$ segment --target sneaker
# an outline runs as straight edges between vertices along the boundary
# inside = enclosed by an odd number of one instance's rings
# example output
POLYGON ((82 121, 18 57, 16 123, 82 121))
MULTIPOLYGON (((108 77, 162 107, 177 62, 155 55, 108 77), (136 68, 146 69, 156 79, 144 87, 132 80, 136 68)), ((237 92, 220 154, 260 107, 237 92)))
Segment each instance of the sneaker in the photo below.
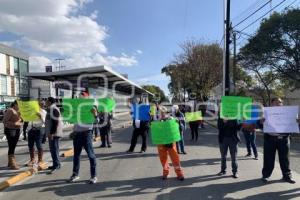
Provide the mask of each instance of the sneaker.
POLYGON ((66 182, 73 183, 80 179, 80 177, 76 175, 72 175, 68 181, 66 182))
POLYGON ((217 174, 219 176, 221 176, 226 175, 226 171, 222 171, 217 174))
POLYGON ((289 177, 283 177, 282 180, 288 183, 295 184, 296 182, 296 181, 289 177))
POLYGON ((138 153, 145 153, 145 150, 142 150, 138 153))
POLYGON ((89 184, 93 184, 97 183, 97 179, 98 181, 97 177, 95 177, 91 178, 88 182, 89 184))
POLYGON ((100 145, 99 148, 106 148, 106 146, 104 145, 100 145))
POLYGON ((129 150, 127 151, 125 152, 127 153, 133 153, 133 151, 129 150))
POLYGON ((258 160, 258 156, 255 156, 254 160, 258 160))
POLYGON ((245 155, 245 157, 251 157, 252 155, 248 153, 248 154, 245 155))
POLYGON ((109 145, 106 147, 110 148, 113 146, 109 145))
POLYGON ((185 177, 184 179, 184 176, 181 176, 176 178, 180 181, 184 181, 185 177))
POLYGON ((266 184, 267 183, 269 182, 269 178, 265 177, 263 177, 262 176, 261 181, 266 184))
POLYGON ((236 179, 240 177, 239 176, 238 173, 235 173, 231 176, 236 179))
POLYGON ((182 153, 182 154, 186 155, 187 154, 184 150, 182 153))
POLYGON ((162 178, 162 180, 167 180, 168 176, 167 175, 163 175, 162 178))

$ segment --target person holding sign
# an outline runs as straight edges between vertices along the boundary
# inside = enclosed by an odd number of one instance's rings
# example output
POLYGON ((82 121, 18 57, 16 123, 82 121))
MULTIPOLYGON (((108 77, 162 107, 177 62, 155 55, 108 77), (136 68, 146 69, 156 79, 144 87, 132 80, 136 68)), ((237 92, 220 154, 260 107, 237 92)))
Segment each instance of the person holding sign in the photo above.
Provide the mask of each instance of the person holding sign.
POLYGON ((36 113, 39 119, 38 121, 34 121, 31 123, 32 127, 31 128, 28 132, 28 144, 30 156, 30 160, 27 166, 32 167, 36 161, 35 160, 35 153, 34 144, 38 150, 38 170, 43 170, 46 166, 45 162, 43 160, 43 147, 42 140, 44 139, 45 131, 45 123, 47 111, 43 109, 44 107, 44 102, 40 101, 39 104, 40 107, 40 111, 36 113))
POLYGON ((59 141, 63 133, 63 124, 61 118, 61 114, 59 109, 56 105, 55 100, 53 97, 48 97, 47 102, 46 100, 47 112, 45 123, 45 134, 47 134, 49 142, 49 147, 53 163, 54 164, 47 169, 51 170, 50 174, 57 170, 61 168, 61 166, 59 158, 59 141))
POLYGON ((14 101, 4 114, 3 122, 4 126, 4 133, 7 139, 8 145, 8 167, 13 170, 17 170, 20 169, 20 168, 16 162, 15 157, 15 149, 17 145, 20 135, 20 129, 23 123, 19 113, 19 108, 17 102, 18 101, 14 101))
MULTIPOLYGON (((262 173, 262 182, 267 183, 273 171, 275 163, 276 151, 278 151, 280 165, 283 177, 282 180, 292 184, 293 184, 297 183, 292 178, 292 176, 290 168, 290 157, 289 159, 290 153, 289 155, 290 149, 290 133, 283 133, 265 132, 265 129, 264 132, 264 159, 262 173)), ((273 98, 271 101, 271 107, 274 107, 283 106, 283 101, 279 98, 273 98)), ((269 123, 266 118, 262 118, 259 122, 259 124, 260 128, 264 129, 266 125, 266 123, 269 123)), ((295 116, 295 122, 297 117, 298 116, 295 116)))
POLYGON ((179 107, 178 105, 174 105, 172 109, 174 110, 174 116, 177 120, 179 124, 179 128, 181 139, 180 141, 176 142, 176 145, 177 151, 180 155, 180 150, 182 154, 188 154, 185 152, 184 143, 184 137, 183 132, 185 129, 185 118, 183 113, 181 111, 180 113, 179 107))
MULTIPOLYGON (((79 180, 80 179, 79 175, 80 165, 80 158, 82 151, 83 147, 84 148, 86 152, 90 162, 90 171, 91 177, 88 182, 90 184, 95 184, 97 181, 97 174, 96 170, 97 162, 93 146, 93 122, 92 120, 90 124, 86 124, 79 120, 75 125, 74 123, 73 134, 73 146, 74 150, 73 163, 73 167, 72 174, 68 181, 69 183, 73 183, 79 180)), ((91 116, 88 116, 92 119, 96 117, 97 113, 96 108, 95 110, 93 105, 84 105, 86 106, 90 106, 90 110, 89 113, 84 113, 91 116)), ((79 104, 85 104, 84 100, 80 103, 76 105, 79 107, 75 109, 83 109, 85 108, 79 104)), ((80 98, 84 98, 88 97, 85 93, 81 92, 80 98)), ((77 111, 80 112, 80 110, 77 111)))
MULTIPOLYGON (((157 145, 157 147, 161 164, 162 164, 163 170, 163 174, 162 179, 165 180, 166 180, 169 174, 170 166, 169 168, 168 158, 169 156, 171 160, 178 180, 182 181, 184 180, 184 176, 183 171, 181 167, 180 160, 179 156, 177 152, 175 143, 176 141, 172 142, 174 143, 165 144, 161 144, 157 145)), ((167 115, 167 109, 164 107, 160 107, 160 117, 157 119, 163 121, 173 119, 169 117, 167 115)), ((160 134, 164 134, 166 133, 162 133, 160 134)))
POLYGON ((228 149, 229 149, 231 157, 233 178, 238 178, 238 166, 237 162, 238 144, 240 140, 238 133, 241 127, 241 123, 239 125, 237 120, 231 120, 223 119, 219 118, 218 121, 219 137, 218 135, 220 149, 221 157, 221 170, 218 175, 225 175, 226 173, 226 160, 228 149))

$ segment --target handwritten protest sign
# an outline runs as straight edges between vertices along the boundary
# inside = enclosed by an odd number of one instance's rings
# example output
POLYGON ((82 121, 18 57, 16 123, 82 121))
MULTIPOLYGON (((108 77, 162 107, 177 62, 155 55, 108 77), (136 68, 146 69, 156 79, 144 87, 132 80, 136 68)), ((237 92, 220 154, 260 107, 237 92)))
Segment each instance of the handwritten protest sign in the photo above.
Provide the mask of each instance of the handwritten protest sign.
POLYGON ((223 96, 221 102, 221 110, 220 115, 222 119, 236 119, 240 120, 245 119, 251 119, 251 112, 245 112, 250 109, 252 104, 252 98, 247 97, 227 96, 223 96))
POLYGON ((181 139, 179 129, 179 125, 175 119, 169 119, 171 120, 161 121, 157 121, 151 122, 151 128, 150 126, 151 131, 151 135, 152 143, 157 145, 162 144, 168 144, 182 140, 181 139))
POLYGON ((22 119, 27 122, 36 121, 40 120, 39 119, 38 115, 36 114, 40 112, 40 107, 38 101, 34 100, 30 100, 32 101, 17 101, 17 102, 22 119))
POLYGON ((264 110, 264 116, 265 120, 264 125, 264 130, 263 128, 264 133, 299 133, 299 125, 296 120, 298 116, 299 107, 297 106, 278 106, 276 107, 265 107, 264 110))

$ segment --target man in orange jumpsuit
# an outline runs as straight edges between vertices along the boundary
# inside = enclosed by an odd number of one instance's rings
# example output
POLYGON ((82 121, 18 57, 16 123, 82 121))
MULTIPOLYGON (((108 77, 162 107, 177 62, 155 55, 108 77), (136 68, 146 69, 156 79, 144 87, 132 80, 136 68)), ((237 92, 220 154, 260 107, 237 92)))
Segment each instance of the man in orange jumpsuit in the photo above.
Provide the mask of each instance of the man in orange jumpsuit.
MULTIPOLYGON (((177 152, 176 145, 176 143, 174 142, 170 144, 159 145, 157 146, 160 160, 163 168, 163 175, 162 179, 165 180, 166 180, 169 174, 170 168, 168 160, 168 156, 169 156, 171 160, 174 167, 175 172, 178 180, 182 181, 184 180, 184 176, 182 168, 181 168, 179 156, 177 152)), ((160 107, 160 116, 158 120, 166 120, 171 118, 167 116, 167 109, 164 107, 160 107)))

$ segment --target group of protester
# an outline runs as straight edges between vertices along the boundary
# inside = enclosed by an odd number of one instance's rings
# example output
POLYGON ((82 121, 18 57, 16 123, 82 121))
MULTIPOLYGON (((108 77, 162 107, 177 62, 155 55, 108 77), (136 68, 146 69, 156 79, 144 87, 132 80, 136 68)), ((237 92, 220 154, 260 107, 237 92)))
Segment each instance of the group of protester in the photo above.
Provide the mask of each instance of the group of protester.
MULTIPOLYGON (((38 151, 38 170, 45 170, 45 163, 43 160, 43 147, 48 137, 50 151, 52 159, 53 165, 48 168, 51 174, 62 167, 59 158, 59 140, 62 136, 63 132, 63 124, 60 110, 57 106, 54 98, 49 97, 45 104, 40 101, 40 111, 36 114, 40 120, 30 123, 30 129, 28 132, 28 144, 30 157, 30 161, 27 165, 31 167, 36 163, 35 154, 35 146, 38 151)), ((183 170, 180 164, 179 153, 186 154, 184 147, 184 142, 185 118, 178 105, 174 105, 172 114, 169 114, 167 109, 163 106, 156 104, 156 111, 154 115, 150 114, 150 120, 146 121, 142 121, 133 119, 133 131, 130 148, 127 152, 130 153, 134 151, 139 136, 142 136, 142 145, 140 153, 146 152, 147 148, 147 137, 150 127, 151 121, 164 121, 175 118, 179 125, 180 140, 169 144, 161 144, 157 146, 160 161, 163 168, 163 180, 167 179, 170 169, 168 161, 168 156, 170 157, 178 180, 184 180, 183 170)), ((90 163, 91 178, 88 182, 91 184, 97 183, 97 174, 96 169, 97 163, 93 145, 93 134, 96 138, 100 131, 101 143, 100 147, 111 147, 111 126, 112 114, 99 111, 96 105, 90 112, 95 118, 95 124, 74 124, 74 129, 72 135, 74 152, 73 161, 73 170, 69 182, 74 182, 79 179, 80 157, 83 147, 87 153, 90 163)), ((218 123, 219 134, 218 138, 221 156, 221 170, 218 175, 226 175, 226 158, 229 149, 231 157, 233 178, 238 178, 238 165, 237 161, 238 145, 241 140, 238 133, 239 129, 243 132, 245 137, 248 151, 246 157, 252 156, 251 148, 253 151, 254 159, 258 160, 258 155, 255 140, 255 127, 262 128, 265 119, 261 118, 256 124, 246 124, 237 120, 233 120, 221 119, 219 116, 218 123)), ((278 151, 280 165, 284 181, 291 183, 295 183, 292 177, 289 163, 290 133, 282 134, 264 133, 264 151, 262 177, 262 181, 267 182, 274 168, 276 151, 278 151)), ((7 138, 8 146, 8 168, 15 170, 20 168, 17 163, 15 157, 15 150, 20 136, 20 132, 23 122, 19 112, 18 103, 15 101, 5 113, 3 122, 4 124, 4 132, 7 138)), ((197 126, 194 124, 190 125, 192 140, 198 139, 198 129, 200 122, 197 126)), ((272 106, 281 106, 283 101, 279 98, 272 99, 272 106)), ((300 124, 300 120, 296 119, 300 124)))

